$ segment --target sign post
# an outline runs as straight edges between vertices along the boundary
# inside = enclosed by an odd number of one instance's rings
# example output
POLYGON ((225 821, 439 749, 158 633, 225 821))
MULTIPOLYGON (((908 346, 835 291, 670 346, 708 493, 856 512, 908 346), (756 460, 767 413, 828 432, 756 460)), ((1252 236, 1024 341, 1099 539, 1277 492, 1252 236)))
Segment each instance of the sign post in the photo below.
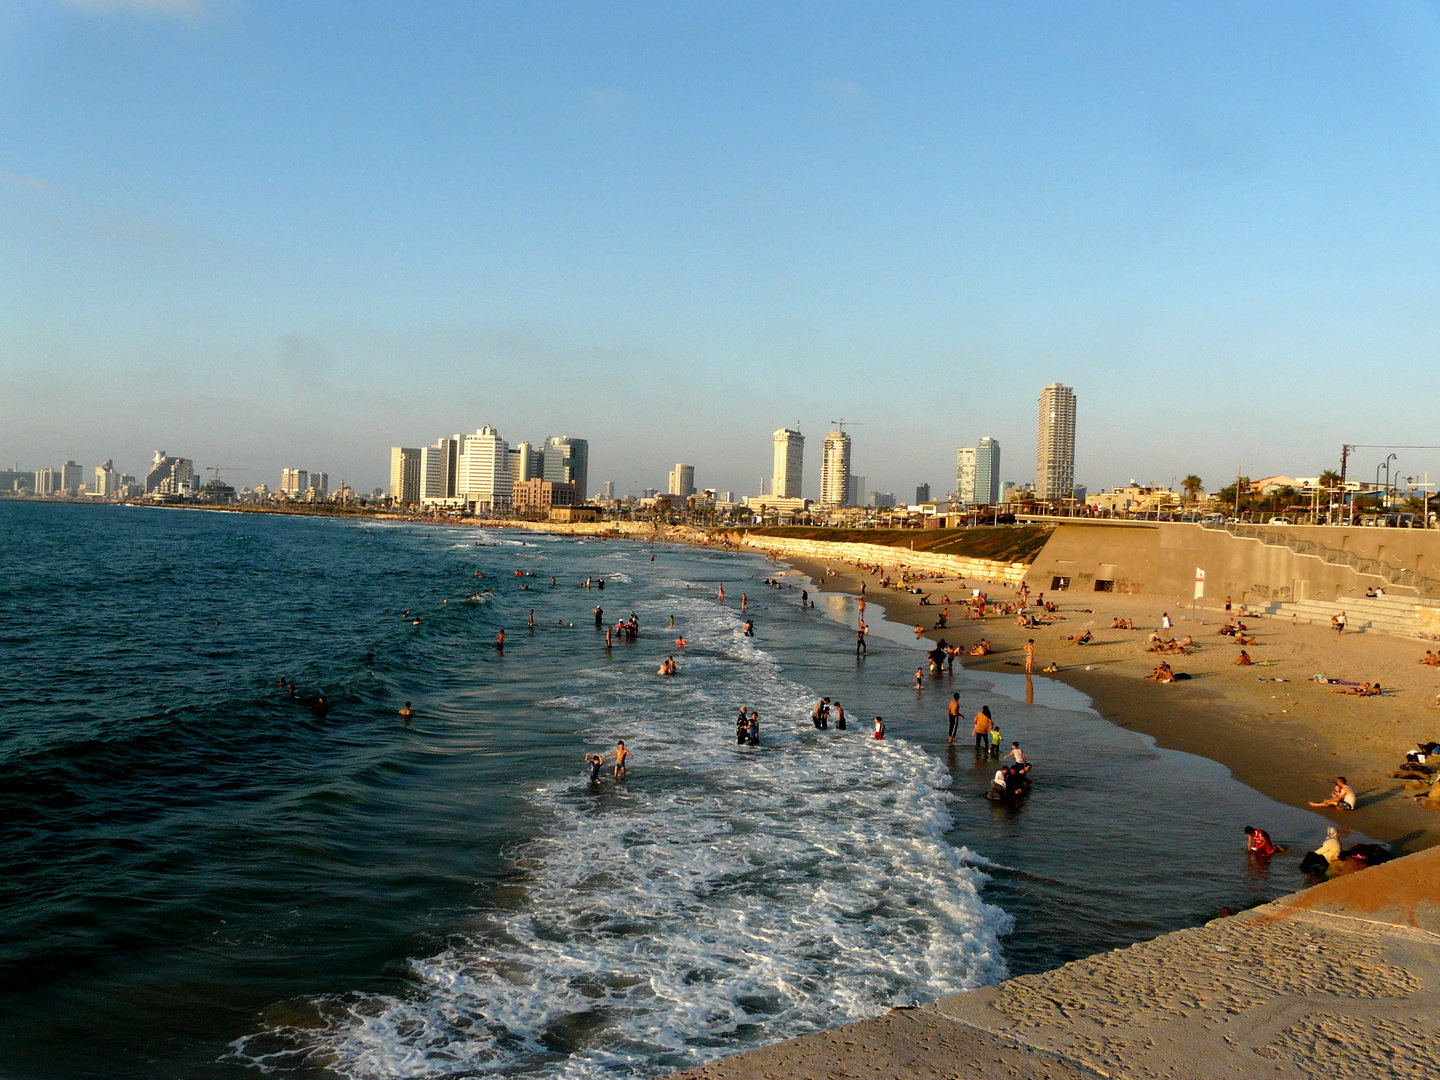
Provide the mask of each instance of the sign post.
POLYGON ((1197 567, 1195 574, 1195 582, 1192 603, 1192 620, 1195 616, 1196 608, 1196 603, 1204 597, 1205 587, 1205 570, 1197 567))

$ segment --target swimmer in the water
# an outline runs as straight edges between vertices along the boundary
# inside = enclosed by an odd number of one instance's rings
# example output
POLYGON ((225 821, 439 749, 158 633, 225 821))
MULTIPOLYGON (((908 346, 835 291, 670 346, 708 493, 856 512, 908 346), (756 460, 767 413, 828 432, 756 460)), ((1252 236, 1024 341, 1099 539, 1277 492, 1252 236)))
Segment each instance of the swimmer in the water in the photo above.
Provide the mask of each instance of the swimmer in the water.
POLYGON ((623 740, 618 740, 616 750, 606 754, 605 758, 615 757, 614 778, 618 780, 626 777, 628 759, 634 754, 627 750, 623 740))
POLYGON ((687 641, 683 636, 676 639, 675 644, 679 647, 686 647, 687 641))
POLYGON ((323 695, 321 695, 309 706, 313 714, 323 718, 328 714, 329 707, 323 695))
POLYGON ((498 633, 495 642, 497 649, 503 650, 505 639, 505 632, 502 628, 498 633))
POLYGON ((534 609, 530 609, 529 612, 528 623, 529 629, 533 630, 534 626, 534 609))
POLYGON ((876 716, 874 720, 875 731, 874 732, 874 738, 877 740, 883 740, 885 736, 885 727, 882 717, 876 716))
POLYGON ((754 637, 754 627, 753 620, 749 620, 747 619, 744 625, 744 636, 754 637))
POLYGON ((675 624, 673 614, 669 616, 669 628, 673 628, 675 624))
POLYGON ((592 753, 586 752, 585 759, 590 768, 590 783, 600 783, 600 773, 605 757, 598 753, 592 753))
POLYGON ((405 719, 409 719, 413 717, 413 710, 410 701, 406 700, 403 708, 399 710, 398 715, 405 719))

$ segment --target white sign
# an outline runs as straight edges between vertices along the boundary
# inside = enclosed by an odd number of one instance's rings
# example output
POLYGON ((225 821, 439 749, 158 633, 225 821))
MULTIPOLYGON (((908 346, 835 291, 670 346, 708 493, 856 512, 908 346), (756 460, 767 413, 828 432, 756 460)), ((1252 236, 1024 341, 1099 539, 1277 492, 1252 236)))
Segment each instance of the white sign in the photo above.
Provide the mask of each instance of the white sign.
POLYGON ((1197 600, 1204 597, 1205 583, 1205 570, 1197 567, 1195 579, 1194 596, 1197 600))

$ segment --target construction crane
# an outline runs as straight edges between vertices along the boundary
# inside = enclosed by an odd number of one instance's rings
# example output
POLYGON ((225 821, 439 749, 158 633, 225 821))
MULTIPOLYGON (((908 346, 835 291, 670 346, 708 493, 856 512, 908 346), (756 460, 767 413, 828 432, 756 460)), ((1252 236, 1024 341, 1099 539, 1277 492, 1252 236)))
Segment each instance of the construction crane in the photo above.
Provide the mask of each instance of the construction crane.
POLYGON ((212 474, 212 485, 217 488, 221 485, 221 480, 220 471, 223 470, 232 472, 239 471, 251 471, 247 468, 242 467, 220 466, 206 467, 205 471, 212 474))
POLYGON ((843 433, 845 424, 848 423, 852 426, 864 426, 864 422, 851 421, 847 421, 843 417, 837 420, 831 420, 828 422, 834 425, 843 433))

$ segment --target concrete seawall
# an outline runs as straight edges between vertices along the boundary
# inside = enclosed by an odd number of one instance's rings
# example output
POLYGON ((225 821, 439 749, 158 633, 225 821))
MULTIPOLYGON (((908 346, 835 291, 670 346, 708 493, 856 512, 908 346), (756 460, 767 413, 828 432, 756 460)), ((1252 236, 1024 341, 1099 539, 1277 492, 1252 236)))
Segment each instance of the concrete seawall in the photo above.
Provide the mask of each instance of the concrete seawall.
POLYGON ((904 548, 874 544, 808 540, 767 535, 753 536, 747 534, 741 542, 741 548, 779 556, 880 566, 926 573, 939 572, 958 575, 967 580, 1018 585, 1024 578, 1029 567, 1026 563, 998 561, 961 556, 914 551, 904 548))
POLYGON ((1192 523, 1077 522, 1060 524, 1026 575, 1032 589, 1055 590, 1057 579, 1066 579, 1071 592, 1104 590, 1186 598, 1191 597, 1197 568, 1206 570, 1206 595, 1212 600, 1230 595, 1236 603, 1307 600, 1336 600, 1382 586, 1392 595, 1419 597, 1427 589, 1396 584, 1369 570, 1406 571, 1409 579, 1440 582, 1440 531, 1363 528, 1276 526, 1263 528, 1264 539, 1250 538, 1192 523), (1304 555, 1285 546, 1286 542, 1321 553, 1304 555), (1344 557, 1356 565, 1332 561, 1344 557))
POLYGON ((1167 1080, 1387 1078, 1440 1076, 1440 847, 1303 891, 1229 918, 946 999, 727 1058, 682 1075, 693 1080, 798 1080, 812 1077, 1015 1078, 1167 1080))

